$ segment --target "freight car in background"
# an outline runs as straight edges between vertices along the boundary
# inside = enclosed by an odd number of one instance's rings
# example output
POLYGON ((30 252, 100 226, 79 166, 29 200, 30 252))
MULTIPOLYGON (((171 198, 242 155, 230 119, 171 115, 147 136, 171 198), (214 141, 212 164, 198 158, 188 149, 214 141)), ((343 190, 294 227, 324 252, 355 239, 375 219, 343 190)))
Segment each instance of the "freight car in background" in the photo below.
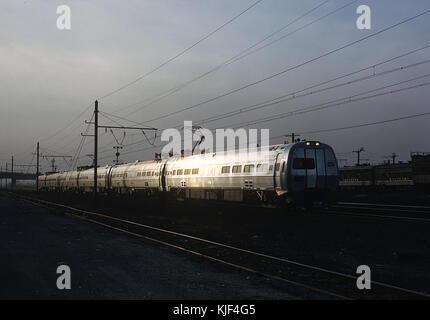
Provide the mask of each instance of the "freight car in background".
POLYGON ((340 186, 341 190, 349 191, 394 190, 405 190, 430 191, 430 153, 421 153, 415 152, 411 154, 411 160, 407 163, 403 163, 391 164, 387 163, 376 165, 364 165, 352 167, 346 167, 340 168, 340 186))

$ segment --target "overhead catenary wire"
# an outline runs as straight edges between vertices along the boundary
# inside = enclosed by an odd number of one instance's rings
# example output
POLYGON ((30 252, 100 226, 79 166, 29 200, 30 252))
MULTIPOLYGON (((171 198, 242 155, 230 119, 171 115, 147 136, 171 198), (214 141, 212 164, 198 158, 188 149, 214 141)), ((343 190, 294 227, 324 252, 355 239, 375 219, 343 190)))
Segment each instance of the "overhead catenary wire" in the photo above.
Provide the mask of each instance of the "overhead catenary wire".
POLYGON ((170 112, 166 114, 152 118, 141 123, 146 124, 155 121, 167 118, 172 116, 198 107, 217 100, 243 90, 279 76, 302 67, 306 65, 321 59, 339 51, 343 50, 356 44, 374 37, 394 28, 423 16, 430 13, 430 10, 426 10, 420 13, 389 26, 382 29, 369 35, 365 36, 341 46, 334 49, 328 51, 322 54, 298 64, 284 69, 261 79, 247 84, 238 88, 228 91, 216 96, 192 105, 184 107, 178 110, 170 112))
MULTIPOLYGON (((81 112, 69 122, 64 126, 62 127, 52 134, 39 140, 40 142, 44 142, 48 141, 53 138, 59 135, 59 134, 67 129, 74 123, 79 119, 88 111, 91 106, 87 106, 89 107, 84 108, 82 112, 81 112)), ((18 156, 27 153, 27 151, 24 152, 20 153, 19 152, 18 156)), ((31 148, 31 146, 29 146, 25 149, 27 149, 31 148)), ((78 128, 79 127, 75 127, 72 131, 78 128)))
POLYGON ((192 49, 193 48, 207 39, 226 26, 231 23, 244 14, 263 1, 264 0, 257 0, 245 9, 226 22, 197 41, 177 54, 170 58, 165 61, 153 69, 122 86, 110 92, 99 97, 97 100, 101 100, 121 91, 134 84, 154 73, 192 49))
MULTIPOLYGON (((421 14, 417 16, 419 16, 427 13, 428 11, 424 12, 421 14)), ((406 22, 404 21, 402 22, 398 23, 400 24, 406 22)), ((372 36, 376 34, 371 34, 373 35, 369 35, 372 36)), ((412 19, 411 17, 410 19, 406 19, 408 20, 412 19)), ((380 32, 384 31, 382 30, 380 31, 378 32, 380 32)), ((416 15, 415 17, 417 17, 416 15)), ((396 25, 398 25, 397 23, 396 25)))
MULTIPOLYGON (((322 85, 321 83, 313 86, 290 93, 286 95, 283 95, 274 99, 267 100, 263 102, 249 106, 240 108, 240 109, 228 112, 220 115, 214 116, 197 121, 196 124, 199 125, 205 124, 224 119, 229 118, 236 115, 242 115, 248 112, 257 110, 278 104, 289 101, 308 96, 349 85, 365 80, 372 79, 378 77, 387 75, 398 71, 402 71, 410 68, 420 66, 424 64, 430 63, 430 59, 421 61, 404 66, 397 67, 389 70, 371 74, 363 77, 327 87, 313 91, 305 93, 300 94, 300 93, 308 90, 313 89, 322 85)), ((327 81, 323 84, 327 84, 334 81, 334 79, 327 81)), ((363 70, 358 71, 353 74, 364 71, 363 70)), ((339 80, 338 76, 335 80, 339 80)))
MULTIPOLYGON (((260 3, 265 0, 257 0, 238 14, 233 17, 199 40, 169 59, 150 71, 140 76, 134 80, 121 87, 110 92, 98 98, 100 100, 112 95, 126 88, 139 81, 160 69, 169 63, 178 58, 202 42, 207 39, 220 30, 231 23, 244 14, 260 3)), ((92 106, 91 104, 81 112, 67 124, 51 135, 39 141, 46 141, 51 139, 67 129, 75 122, 83 116, 92 106)))
MULTIPOLYGON (((333 107, 358 100, 365 100, 371 97, 362 98, 356 98, 363 95, 379 91, 413 81, 419 80, 430 76, 430 74, 425 75, 402 81, 392 84, 374 89, 362 92, 358 94, 353 95, 326 102, 308 107, 300 107, 292 113, 304 113, 316 111, 333 107)), ((243 126, 248 126, 252 124, 262 123, 275 120, 279 118, 285 118, 287 115, 290 116, 291 111, 288 112, 268 117, 252 122, 248 121, 233 125, 232 127, 237 128, 243 126)), ((398 67, 392 70, 405 70, 405 67, 398 67)), ((143 142, 141 140, 136 143, 132 143, 125 146, 129 146, 135 144, 143 142)), ((418 62, 420 63, 411 64, 410 66, 414 65, 415 66, 419 65, 424 62, 418 62)), ((391 70, 383 72, 381 73, 385 74, 391 72, 391 70)), ((351 83, 349 81, 344 84, 351 83)), ((364 79, 368 79, 365 76, 364 79)), ((178 129, 181 126, 177 126, 178 129)), ((375 76, 376 74, 371 75, 375 76)), ((103 153, 104 151, 100 152, 103 153)))
MULTIPOLYGON (((423 14, 424 14, 424 13, 423 12, 423 14)), ((409 20, 410 20, 410 19, 409 18, 409 20)))
POLYGON ((319 111, 330 108, 354 102, 366 100, 389 94, 401 92, 408 90, 422 87, 426 86, 430 84, 430 82, 415 85, 403 88, 392 90, 372 95, 364 96, 363 95, 379 91, 410 82, 422 79, 430 76, 430 73, 422 76, 416 77, 389 85, 366 91, 358 94, 352 95, 322 103, 306 107, 300 107, 296 109, 285 112, 267 117, 262 118, 252 121, 243 122, 234 124, 233 127, 246 126, 282 119, 289 117, 311 112, 319 111))
MULTIPOLYGON (((371 99, 382 96, 396 93, 408 90, 420 88, 430 85, 430 81, 426 83, 420 84, 403 88, 401 89, 393 90, 377 94, 370 96, 362 97, 361 100, 367 99, 371 99)), ((161 147, 163 145, 157 145, 153 146, 150 146, 142 149, 134 150, 133 150, 123 153, 123 155, 132 154, 132 153, 141 152, 161 147)), ((342 103, 338 102, 338 105, 352 103, 358 101, 358 99, 356 100, 350 100, 346 99, 342 103)), ((419 115, 411 115, 414 116, 409 118, 414 118, 428 115, 423 113, 422 115, 418 114, 419 115)), ((276 118, 272 119, 266 119, 264 120, 265 122, 277 120, 279 118, 276 118)), ((285 136, 283 134, 282 136, 278 136, 270 138, 273 139, 283 137, 285 136)), ((406 116, 403 118, 408 119, 409 117, 410 116, 406 116)), ((100 159, 102 160, 108 158, 106 157, 102 158, 100 159)), ((395 120, 391 121, 388 122, 394 122, 395 120)), ((398 121, 402 120, 403 119, 399 119, 398 121)), ((299 133, 302 134, 306 134, 304 133, 299 133)), ((391 120, 393 119, 388 119, 391 120)))
MULTIPOLYGON (((421 113, 409 115, 393 118, 377 121, 369 122, 362 123, 348 126, 331 128, 314 130, 308 131, 301 131, 297 133, 299 134, 303 134, 301 135, 310 134, 330 132, 340 131, 358 128, 372 126, 377 125, 404 120, 422 117, 429 116, 430 116, 430 112, 423 112, 425 113, 421 113)), ((274 139, 284 137, 284 135, 280 135, 282 136, 276 136, 272 138, 274 139)), ((351 152, 348 152, 344 153, 337 153, 340 154, 344 154, 353 153, 351 152)))
MULTIPOLYGON (((152 98, 146 99, 127 105, 116 110, 118 112, 140 104, 145 102, 149 100, 153 100, 148 103, 140 107, 136 110, 126 115, 127 116, 135 113, 140 110, 148 107, 156 103, 181 90, 191 84, 195 82, 204 78, 210 74, 221 69, 226 66, 232 63, 240 60, 242 55, 269 39, 275 35, 281 32, 293 24, 299 21, 307 16, 324 5, 330 1, 326 0, 315 6, 303 14, 289 22, 285 25, 266 36, 261 39, 255 43, 214 67, 207 71, 179 85, 166 90, 159 93, 152 98)), ((359 0, 355 0, 331 12, 323 18, 329 15, 333 14, 359 0)), ((315 20, 312 24, 316 22, 315 20)))
MULTIPOLYGON (((413 50, 412 50, 368 66, 363 68, 358 69, 312 85, 307 87, 284 94, 252 105, 236 107, 236 108, 231 107, 232 111, 230 111, 206 118, 197 121, 195 124, 200 125, 209 123, 245 113, 295 99, 337 88, 373 78, 390 74, 394 72, 403 71, 409 68, 415 67, 429 62, 428 59, 402 66, 397 67, 392 69, 375 73, 375 69, 385 64, 429 48, 430 48, 430 44, 429 44, 413 50), (356 79, 337 84, 333 86, 327 87, 306 93, 302 93, 322 86, 363 72, 368 70, 373 70, 372 74, 356 79)), ((141 125, 141 123, 111 114, 105 112, 107 115, 137 124, 141 125)), ((180 128, 180 124, 174 128, 180 128)))

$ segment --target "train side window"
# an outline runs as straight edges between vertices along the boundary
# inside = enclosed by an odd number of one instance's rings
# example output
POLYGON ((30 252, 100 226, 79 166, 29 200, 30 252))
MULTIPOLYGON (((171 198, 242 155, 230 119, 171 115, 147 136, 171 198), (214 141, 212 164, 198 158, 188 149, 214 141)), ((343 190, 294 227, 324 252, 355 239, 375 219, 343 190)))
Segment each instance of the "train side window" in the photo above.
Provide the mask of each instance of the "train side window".
POLYGON ((176 175, 176 170, 173 170, 173 171, 172 175, 176 175))
POLYGON ((230 166, 223 166, 221 172, 221 173, 226 174, 226 173, 230 173, 230 166))
POLYGON ((232 171, 232 173, 241 173, 242 170, 242 166, 240 165, 235 165, 237 166, 233 166, 232 171))
POLYGON ((275 171, 279 171, 280 167, 280 163, 277 163, 275 167, 275 171))
POLYGON ((183 169, 178 169, 177 171, 177 175, 182 175, 183 173, 183 169))
POLYGON ((189 175, 191 170, 189 169, 185 169, 184 174, 185 175, 189 175))
POLYGON ((273 167, 275 166, 271 165, 269 167, 269 172, 273 171, 273 167))
POLYGON ((245 165, 244 167, 244 171, 245 173, 249 173, 254 171, 254 165, 252 164, 250 165, 245 165))
POLYGON ((192 170, 192 174, 195 175, 199 173, 199 168, 193 168, 192 170))

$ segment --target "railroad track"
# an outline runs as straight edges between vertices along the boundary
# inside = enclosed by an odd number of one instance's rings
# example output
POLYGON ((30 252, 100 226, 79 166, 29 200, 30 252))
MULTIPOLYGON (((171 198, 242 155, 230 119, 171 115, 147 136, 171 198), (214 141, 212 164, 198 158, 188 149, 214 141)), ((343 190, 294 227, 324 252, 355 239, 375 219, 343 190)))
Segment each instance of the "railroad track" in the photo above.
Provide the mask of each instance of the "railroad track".
POLYGON ((357 275, 348 274, 288 259, 241 248, 191 235, 164 229, 136 222, 97 212, 83 210, 66 205, 20 195, 12 194, 20 199, 35 205, 58 210, 69 216, 135 237, 153 242, 165 246, 239 270, 261 276, 276 282, 291 285, 302 291, 304 295, 312 298, 355 299, 430 299, 430 294, 372 280, 372 290, 357 290, 356 285, 357 275))
POLYGON ((385 219, 409 221, 423 222, 430 223, 430 207, 426 206, 416 206, 406 205, 386 204, 368 203, 346 202, 339 202, 335 205, 333 205, 323 212, 330 214, 337 214, 355 216, 379 218, 385 219))

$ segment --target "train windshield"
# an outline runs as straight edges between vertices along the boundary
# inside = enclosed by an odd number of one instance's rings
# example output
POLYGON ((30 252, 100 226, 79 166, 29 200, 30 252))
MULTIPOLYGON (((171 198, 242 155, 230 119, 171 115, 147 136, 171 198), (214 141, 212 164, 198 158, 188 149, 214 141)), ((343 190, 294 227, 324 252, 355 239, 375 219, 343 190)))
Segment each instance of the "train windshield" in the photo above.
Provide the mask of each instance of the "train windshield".
POLYGON ((315 167, 315 160, 311 158, 294 158, 293 161, 293 169, 314 169, 315 167))
POLYGON ((338 173, 337 165, 335 156, 331 148, 327 148, 322 146, 307 146, 305 147, 299 147, 294 149, 292 159, 292 175, 295 177, 291 180, 296 190, 312 188, 327 188, 328 176, 336 176, 338 173))

